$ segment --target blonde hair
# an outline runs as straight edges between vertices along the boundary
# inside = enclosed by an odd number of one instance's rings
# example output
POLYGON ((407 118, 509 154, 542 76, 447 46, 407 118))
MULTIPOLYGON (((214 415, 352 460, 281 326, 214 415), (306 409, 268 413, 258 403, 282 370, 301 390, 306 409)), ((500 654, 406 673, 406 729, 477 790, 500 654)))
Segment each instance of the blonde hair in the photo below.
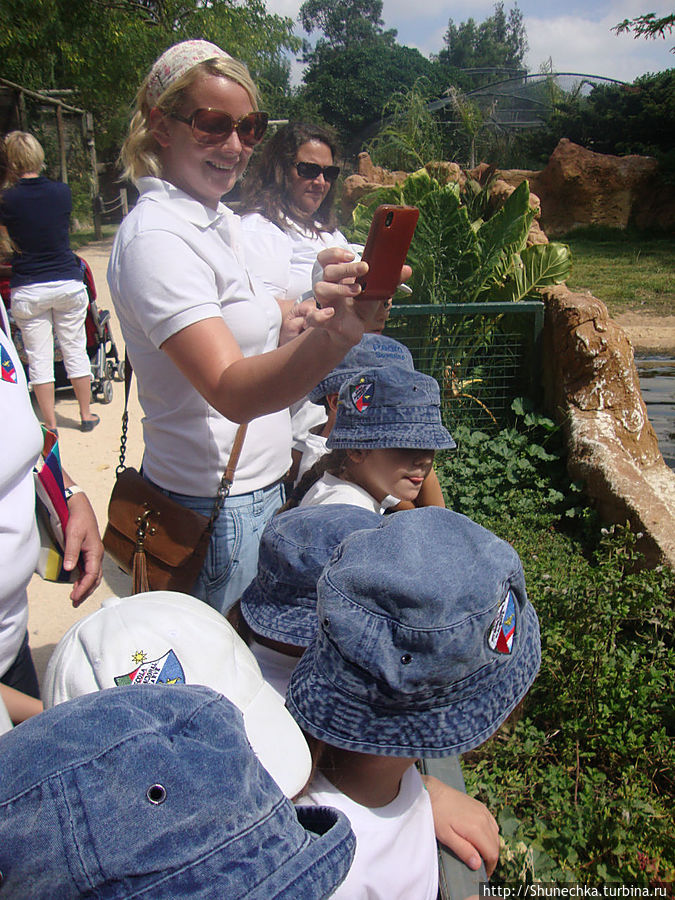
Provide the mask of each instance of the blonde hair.
POLYGON ((6 155, 7 171, 7 183, 14 183, 28 173, 38 173, 44 168, 44 151, 38 140, 30 133, 19 131, 13 131, 6 135, 4 142, 4 147, 6 155))
MULTIPOLYGON (((152 108, 147 98, 149 74, 139 89, 135 102, 136 110, 131 121, 128 135, 121 149, 120 158, 123 168, 123 176, 135 182, 137 178, 147 175, 161 177, 162 173, 160 154, 160 147, 150 129, 150 113, 152 108)), ((254 110, 258 110, 258 91, 245 64, 232 58, 217 58, 198 63, 168 86, 154 105, 167 114, 178 111, 188 91, 202 75, 213 75, 226 78, 242 87, 248 95, 254 110)))

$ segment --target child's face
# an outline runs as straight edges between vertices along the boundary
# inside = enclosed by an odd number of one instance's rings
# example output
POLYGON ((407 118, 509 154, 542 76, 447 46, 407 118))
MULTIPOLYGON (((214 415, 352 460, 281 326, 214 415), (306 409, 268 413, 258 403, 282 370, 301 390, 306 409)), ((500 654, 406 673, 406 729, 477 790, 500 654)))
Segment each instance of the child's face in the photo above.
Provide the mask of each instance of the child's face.
POLYGON ((387 299, 389 300, 376 302, 372 301, 361 301, 364 307, 368 304, 370 308, 368 316, 364 316, 365 322, 365 326, 364 331, 368 333, 382 334, 390 315, 392 306, 392 298, 387 299))
POLYGON ((348 474, 350 479, 362 487, 380 503, 388 494, 404 500, 414 501, 417 497, 424 481, 432 467, 435 451, 430 450, 382 448, 376 448, 371 450, 351 450, 347 451, 351 463, 348 474))

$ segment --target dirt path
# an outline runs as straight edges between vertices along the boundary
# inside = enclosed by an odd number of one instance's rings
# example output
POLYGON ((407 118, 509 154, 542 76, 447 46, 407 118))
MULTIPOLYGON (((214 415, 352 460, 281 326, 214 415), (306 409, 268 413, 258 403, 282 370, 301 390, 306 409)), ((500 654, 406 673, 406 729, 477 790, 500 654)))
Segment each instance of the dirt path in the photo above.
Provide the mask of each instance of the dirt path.
MULTIPOLYGON (((84 488, 94 508, 102 532, 107 520, 107 505, 114 481, 119 452, 121 421, 124 399, 124 383, 114 382, 114 394, 111 404, 95 403, 91 408, 100 416, 101 422, 91 433, 79 432, 79 413, 77 403, 71 390, 57 392, 56 410, 63 464, 73 479, 84 488)), ((103 565, 104 580, 95 593, 77 610, 73 609, 68 598, 70 587, 42 581, 36 574, 29 585, 29 626, 30 642, 40 678, 56 643, 71 624, 99 607, 101 601, 110 595, 124 595, 130 593, 130 579, 106 558, 103 565)), ((119 353, 124 354, 120 328, 113 310, 107 285, 106 272, 112 242, 112 238, 85 246, 78 252, 92 268, 98 295, 98 308, 111 311, 111 330, 119 353)), ((127 461, 132 465, 139 466, 142 452, 141 425, 141 411, 132 385, 127 461)))
POLYGON ((640 356, 647 356, 651 355, 675 357, 675 315, 662 317, 653 316, 647 313, 635 312, 627 312, 619 315, 614 319, 624 330, 628 334, 636 354, 640 356))

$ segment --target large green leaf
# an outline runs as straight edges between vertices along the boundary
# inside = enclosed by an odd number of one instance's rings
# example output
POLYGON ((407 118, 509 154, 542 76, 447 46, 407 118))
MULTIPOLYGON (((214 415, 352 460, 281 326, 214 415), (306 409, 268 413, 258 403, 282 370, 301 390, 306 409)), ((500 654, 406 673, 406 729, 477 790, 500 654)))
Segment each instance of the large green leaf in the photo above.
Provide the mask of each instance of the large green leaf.
POLYGON ((571 264, 571 257, 569 249, 565 244, 554 242, 547 244, 538 244, 525 248, 520 255, 520 264, 515 267, 512 277, 502 289, 494 293, 487 299, 513 301, 517 302, 535 294, 538 289, 563 282, 569 275, 571 264))

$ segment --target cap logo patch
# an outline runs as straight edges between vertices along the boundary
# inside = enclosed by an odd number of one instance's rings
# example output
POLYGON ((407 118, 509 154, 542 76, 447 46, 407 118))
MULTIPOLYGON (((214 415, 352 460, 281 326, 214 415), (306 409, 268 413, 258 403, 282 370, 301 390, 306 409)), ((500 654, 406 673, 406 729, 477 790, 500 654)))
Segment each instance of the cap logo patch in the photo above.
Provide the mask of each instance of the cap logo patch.
POLYGON ((165 655, 153 661, 145 661, 147 655, 142 651, 137 651, 132 656, 133 662, 140 663, 136 668, 126 675, 116 676, 114 680, 117 686, 132 684, 186 684, 186 679, 182 666, 177 656, 173 650, 169 650, 165 655))
POLYGON ((373 383, 361 379, 358 383, 351 388, 351 398, 354 406, 358 412, 363 412, 371 405, 374 392, 373 383))
POLYGON ((513 594, 510 590, 500 605, 497 615, 490 626, 488 633, 488 645, 494 651, 507 655, 511 653, 513 640, 516 628, 516 606, 513 594))

